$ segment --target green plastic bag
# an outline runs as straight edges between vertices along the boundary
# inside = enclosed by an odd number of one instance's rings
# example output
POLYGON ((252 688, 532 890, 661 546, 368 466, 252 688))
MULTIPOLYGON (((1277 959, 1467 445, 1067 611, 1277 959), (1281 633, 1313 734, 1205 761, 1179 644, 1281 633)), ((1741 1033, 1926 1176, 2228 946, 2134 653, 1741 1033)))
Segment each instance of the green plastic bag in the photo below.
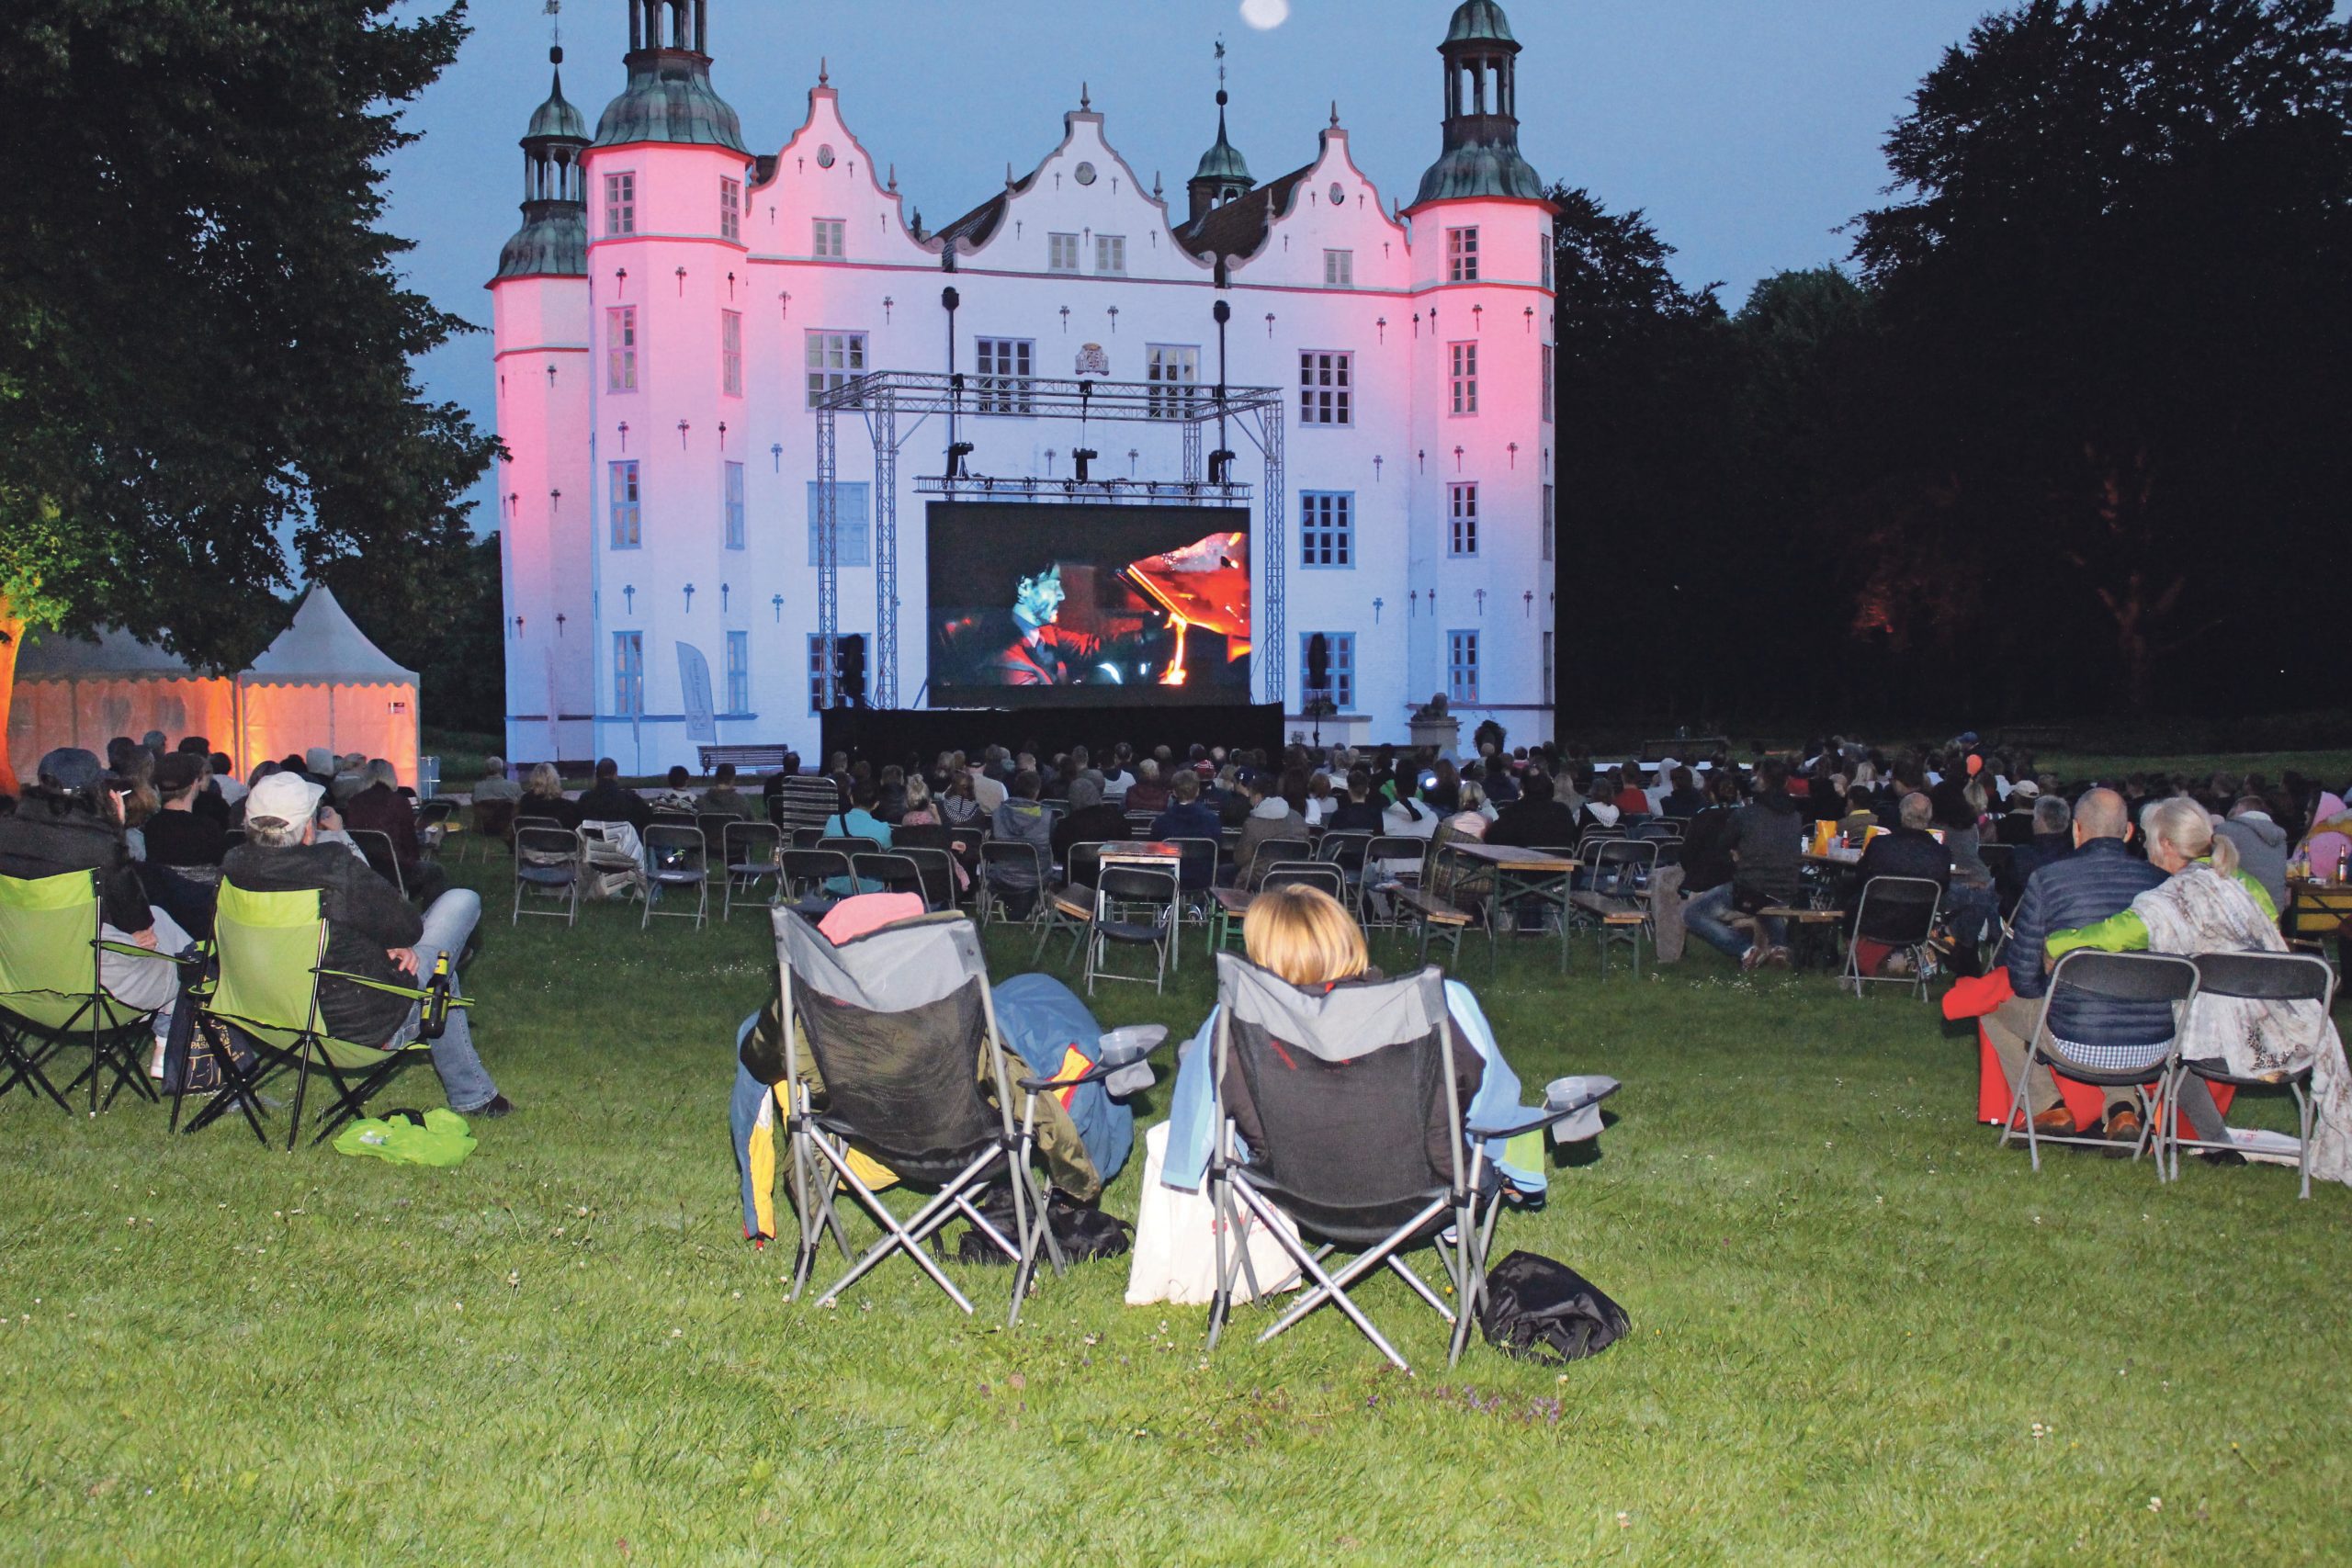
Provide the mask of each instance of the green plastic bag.
POLYGON ((463 1117, 444 1107, 424 1111, 422 1125, 403 1115, 388 1120, 366 1119, 355 1121, 337 1136, 333 1146, 344 1155, 374 1156, 390 1163, 447 1168, 460 1164, 478 1145, 463 1117))

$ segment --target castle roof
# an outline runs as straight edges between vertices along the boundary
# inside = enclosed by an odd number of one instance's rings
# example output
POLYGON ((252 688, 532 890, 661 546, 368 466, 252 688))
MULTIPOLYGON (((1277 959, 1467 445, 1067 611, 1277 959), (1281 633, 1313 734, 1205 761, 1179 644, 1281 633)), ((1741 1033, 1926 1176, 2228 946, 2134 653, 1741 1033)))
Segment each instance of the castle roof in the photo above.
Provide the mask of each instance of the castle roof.
POLYGON ((708 78, 709 57, 690 51, 668 48, 638 50, 628 55, 628 85, 602 112, 594 144, 602 147, 646 141, 712 145, 750 156, 736 111, 717 94, 708 78))
POLYGON ((547 199, 526 202, 524 225, 503 245, 493 282, 508 278, 539 276, 584 276, 587 271, 587 235, 583 207, 575 201, 547 199))
POLYGON ((549 97, 532 114, 525 140, 570 140, 585 142, 591 140, 584 118, 579 109, 566 99, 562 92, 560 67, 556 70, 549 97))
POLYGON ((1451 17, 1445 44, 1479 41, 1516 43, 1506 18, 1497 0, 1464 0, 1451 17))

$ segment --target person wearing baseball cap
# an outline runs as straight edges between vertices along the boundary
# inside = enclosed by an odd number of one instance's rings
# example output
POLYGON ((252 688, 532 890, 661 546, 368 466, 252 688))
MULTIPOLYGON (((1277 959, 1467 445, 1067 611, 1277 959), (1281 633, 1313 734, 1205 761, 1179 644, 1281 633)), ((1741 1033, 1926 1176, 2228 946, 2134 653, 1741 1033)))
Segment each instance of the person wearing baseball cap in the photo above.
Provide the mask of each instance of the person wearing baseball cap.
MULTIPOLYGON (((325 967, 396 985, 421 986, 444 953, 455 963, 480 920, 480 896, 463 887, 444 892, 420 913, 345 843, 320 840, 317 818, 325 789, 300 773, 282 771, 256 780, 245 799, 246 842, 229 851, 222 880, 252 892, 317 891, 328 931, 325 967)), ((327 1030, 337 1038, 361 1044, 390 1047, 415 1039, 419 1020, 416 1003, 351 982, 328 978, 320 984, 320 1008, 327 1030)), ((465 1116, 503 1116, 513 1109, 480 1060, 470 1037, 468 1010, 451 1009, 442 1037, 430 1043, 431 1058, 451 1109, 465 1116)))
POLYGON ((185 928, 150 902, 126 843, 121 820, 121 794, 109 789, 99 758, 83 748, 61 748, 45 754, 38 763, 36 784, 26 791, 14 815, 0 818, 0 875, 29 881, 74 873, 96 874, 100 897, 101 936, 108 942, 148 949, 160 956, 146 959, 102 948, 97 974, 107 994, 130 1008, 156 1010, 154 1032, 159 1043, 166 1034, 178 990, 178 966, 169 960, 187 950, 191 941, 185 928))

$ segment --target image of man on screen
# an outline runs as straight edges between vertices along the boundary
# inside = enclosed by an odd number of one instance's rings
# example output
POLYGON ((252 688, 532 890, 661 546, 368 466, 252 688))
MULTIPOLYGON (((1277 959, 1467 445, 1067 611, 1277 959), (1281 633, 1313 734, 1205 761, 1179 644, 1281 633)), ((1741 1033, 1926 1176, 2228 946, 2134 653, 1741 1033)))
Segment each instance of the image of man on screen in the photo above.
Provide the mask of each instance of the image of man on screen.
POLYGON ((1058 562, 1017 581, 1014 603, 1011 610, 983 610, 948 623, 941 628, 941 642, 971 684, 1025 687, 1120 682, 1119 659, 1134 657, 1125 638, 1114 643, 1057 623, 1066 595, 1058 562))

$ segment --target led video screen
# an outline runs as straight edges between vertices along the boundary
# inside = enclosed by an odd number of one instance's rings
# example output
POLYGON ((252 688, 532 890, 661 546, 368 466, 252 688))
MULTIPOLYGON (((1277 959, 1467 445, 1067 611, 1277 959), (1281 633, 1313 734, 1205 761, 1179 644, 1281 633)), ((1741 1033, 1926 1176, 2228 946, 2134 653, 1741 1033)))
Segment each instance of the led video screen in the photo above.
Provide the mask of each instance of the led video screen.
POLYGON ((1248 509, 1013 502, 939 502, 927 506, 929 702, 933 706, 1238 703, 1250 700, 1251 626, 1248 509))

